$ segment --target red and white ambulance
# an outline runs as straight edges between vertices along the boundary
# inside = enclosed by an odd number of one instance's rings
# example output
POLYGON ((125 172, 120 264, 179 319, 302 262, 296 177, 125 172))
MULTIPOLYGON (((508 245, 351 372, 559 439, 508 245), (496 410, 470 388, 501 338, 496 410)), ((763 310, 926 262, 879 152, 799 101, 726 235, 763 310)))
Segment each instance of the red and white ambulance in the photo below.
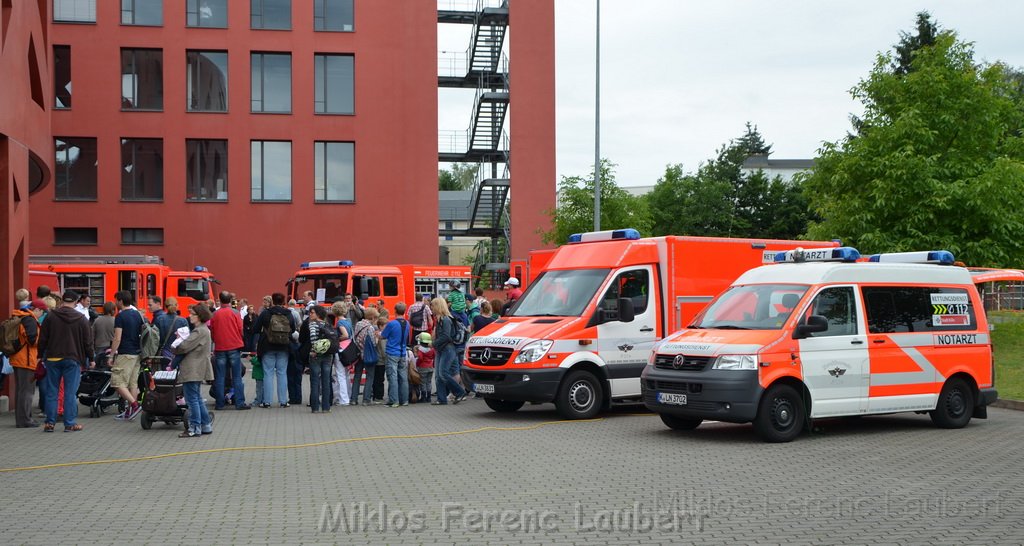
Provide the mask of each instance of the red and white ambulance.
MULTIPOLYGON (((865 262, 855 249, 847 248, 779 253, 774 264, 747 271, 711 303, 688 327, 667 337, 656 347, 642 376, 643 402, 672 429, 693 430, 705 419, 730 422, 753 422, 755 431, 766 441, 779 442, 795 439, 812 419, 912 411, 929 413, 938 427, 963 428, 972 417, 986 418, 986 406, 996 400, 992 352, 984 308, 969 270, 953 265, 953 255, 945 251, 873 255, 865 262)), ((1017 277, 1019 271, 1003 277, 993 271, 979 282, 1017 277)))
POLYGON ((636 230, 628 229, 572 235, 569 244, 559 247, 508 315, 472 335, 467 344, 462 377, 484 396, 489 407, 498 412, 516 411, 527 402, 553 402, 565 418, 589 418, 614 401, 640 401, 640 374, 655 343, 668 333, 679 329, 744 271, 761 265, 778 252, 803 246, 810 248, 834 248, 839 243, 670 236, 641 238, 636 230))

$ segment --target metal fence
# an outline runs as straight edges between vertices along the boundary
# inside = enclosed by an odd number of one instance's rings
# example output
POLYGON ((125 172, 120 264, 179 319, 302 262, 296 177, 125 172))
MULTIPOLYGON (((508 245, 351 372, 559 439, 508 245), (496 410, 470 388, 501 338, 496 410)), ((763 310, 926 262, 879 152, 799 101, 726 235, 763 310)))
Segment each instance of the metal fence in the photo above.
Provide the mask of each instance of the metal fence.
POLYGON ((986 311, 1018 310, 1016 311, 1024 310, 1024 284, 1020 283, 1002 282, 997 282, 993 283, 986 283, 979 286, 986 311))

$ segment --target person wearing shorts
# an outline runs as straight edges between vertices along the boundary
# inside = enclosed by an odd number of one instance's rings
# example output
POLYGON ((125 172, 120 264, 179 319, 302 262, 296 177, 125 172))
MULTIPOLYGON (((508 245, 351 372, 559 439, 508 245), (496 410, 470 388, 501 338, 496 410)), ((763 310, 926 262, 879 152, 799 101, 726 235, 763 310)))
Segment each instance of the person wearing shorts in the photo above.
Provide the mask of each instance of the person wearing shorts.
POLYGON ((144 320, 141 314, 134 306, 134 299, 130 291, 120 291, 115 294, 115 302, 118 312, 115 318, 114 338, 111 347, 111 355, 113 359, 111 385, 128 405, 125 410, 114 418, 125 422, 133 419, 142 411, 138 401, 138 378, 140 371, 140 336, 144 320))

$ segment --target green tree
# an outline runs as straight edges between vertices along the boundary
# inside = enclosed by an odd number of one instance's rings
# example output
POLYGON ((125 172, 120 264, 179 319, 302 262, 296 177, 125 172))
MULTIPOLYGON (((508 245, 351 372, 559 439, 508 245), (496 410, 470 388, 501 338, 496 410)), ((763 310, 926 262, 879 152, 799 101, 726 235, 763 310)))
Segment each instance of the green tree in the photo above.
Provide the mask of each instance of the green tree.
POLYGON ((480 165, 457 163, 453 163, 450 169, 442 169, 438 171, 438 175, 439 191, 464 191, 472 189, 475 182, 480 165))
POLYGON ((904 75, 910 72, 913 67, 912 61, 915 53, 922 48, 934 45, 939 31, 938 24, 931 21, 931 15, 926 11, 917 13, 916 28, 916 35, 900 31, 900 42, 894 46, 896 54, 892 61, 892 71, 898 75, 904 75))
POLYGON ((777 177, 771 179, 761 170, 751 172, 742 170, 743 162, 751 155, 767 155, 771 153, 771 145, 767 144, 755 126, 747 123, 744 135, 720 147, 715 158, 701 164, 694 175, 685 174, 681 165, 670 165, 647 198, 653 221, 653 232, 657 235, 671 234, 768 238, 793 238, 805 232, 807 220, 807 208, 798 185, 787 184, 777 177))
POLYGON ((946 248, 971 265, 1013 266, 1024 263, 1024 222, 1020 213, 1024 206, 1024 145, 1019 133, 1024 121, 1011 78, 1002 64, 976 65, 971 46, 958 40, 952 31, 940 31, 932 45, 916 49, 907 73, 897 74, 892 54, 879 54, 871 73, 854 87, 851 94, 864 104, 864 124, 858 136, 823 145, 814 171, 803 176, 808 202, 822 220, 812 223, 808 233, 813 239, 838 237, 867 253, 946 248))
MULTIPOLYGON (((548 212, 552 217, 552 229, 542 234, 544 243, 563 244, 571 234, 593 231, 594 220, 594 175, 592 170, 588 177, 572 176, 563 176, 558 186, 557 208, 548 212)), ((601 159, 601 229, 606 230, 626 228, 635 228, 644 236, 650 235, 651 219, 645 198, 632 195, 617 185, 614 172, 615 165, 605 159, 601 159)))

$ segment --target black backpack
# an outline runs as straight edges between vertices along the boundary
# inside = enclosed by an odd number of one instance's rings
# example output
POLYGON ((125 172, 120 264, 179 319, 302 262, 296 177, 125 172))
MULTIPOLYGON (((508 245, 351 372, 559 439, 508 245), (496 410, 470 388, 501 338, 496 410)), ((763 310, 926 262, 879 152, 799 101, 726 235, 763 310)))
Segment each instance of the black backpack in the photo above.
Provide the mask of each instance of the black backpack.
POLYGON ((458 319, 452 316, 450 319, 452 326, 451 336, 453 344, 457 346, 460 345, 464 345, 468 340, 469 336, 469 332, 465 325, 458 319))
POLYGON ((278 345, 288 345, 291 341, 291 316, 280 313, 275 313, 271 312, 267 327, 265 329, 266 339, 269 344, 278 345))

